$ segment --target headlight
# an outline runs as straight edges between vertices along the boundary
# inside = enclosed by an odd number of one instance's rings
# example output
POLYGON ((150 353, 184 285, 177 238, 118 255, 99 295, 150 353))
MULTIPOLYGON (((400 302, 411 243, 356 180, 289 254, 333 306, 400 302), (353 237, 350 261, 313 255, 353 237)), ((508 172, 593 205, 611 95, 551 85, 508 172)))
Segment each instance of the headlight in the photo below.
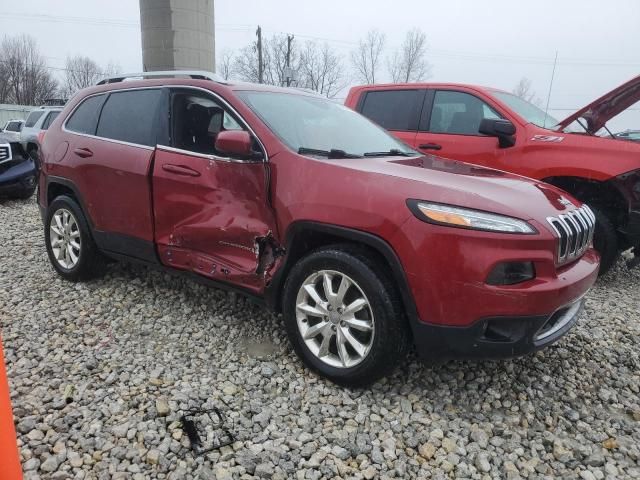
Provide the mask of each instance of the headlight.
POLYGON ((454 227, 496 232, 520 234, 534 234, 538 233, 536 229, 528 223, 519 219, 497 214, 442 204, 415 200, 408 200, 407 204, 416 217, 424 221, 440 225, 445 225, 454 227))

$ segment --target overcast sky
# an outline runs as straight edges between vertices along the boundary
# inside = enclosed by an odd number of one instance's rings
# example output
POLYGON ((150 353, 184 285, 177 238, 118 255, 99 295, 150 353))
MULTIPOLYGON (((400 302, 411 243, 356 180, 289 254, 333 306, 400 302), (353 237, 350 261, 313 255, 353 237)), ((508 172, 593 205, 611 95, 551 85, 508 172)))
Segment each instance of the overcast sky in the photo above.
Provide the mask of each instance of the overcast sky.
MULTIPOLYGON (((431 80, 481 84, 511 90, 523 76, 531 79, 535 92, 546 103, 556 50, 558 54, 558 64, 550 100, 551 112, 557 117, 563 117, 609 90, 640 73, 640 0, 539 0, 532 2, 509 0, 396 0, 392 2, 368 0, 325 0, 318 2, 294 0, 215 0, 216 52, 241 48, 254 40, 256 25, 261 25, 266 36, 276 33, 293 33, 298 41, 313 39, 327 42, 343 55, 345 63, 358 40, 370 29, 377 28, 385 33, 387 38, 386 57, 401 43, 407 30, 417 26, 426 32, 429 44, 428 58, 433 67, 431 80)), ((24 0, 20 2, 0 0, 0 32, 10 35, 28 33, 34 36, 51 67, 62 68, 67 55, 87 55, 103 65, 113 61, 125 71, 141 71, 139 9, 138 0, 64 0, 24 0)), ((615 122, 615 128, 640 128, 640 104, 615 122)))

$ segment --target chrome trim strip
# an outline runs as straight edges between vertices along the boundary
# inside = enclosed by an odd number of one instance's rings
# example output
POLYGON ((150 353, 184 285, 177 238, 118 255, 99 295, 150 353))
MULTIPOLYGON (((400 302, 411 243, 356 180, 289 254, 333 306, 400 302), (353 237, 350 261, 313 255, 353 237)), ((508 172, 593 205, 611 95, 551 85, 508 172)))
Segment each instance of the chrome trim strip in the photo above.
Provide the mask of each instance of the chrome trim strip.
POLYGON ((539 334, 535 337, 535 341, 543 340, 554 334, 560 330, 570 322, 575 316, 578 312, 582 306, 583 299, 582 297, 572 304, 553 327, 543 333, 539 334))
POLYGON ((228 157, 220 157, 215 155, 205 154, 200 153, 168 146, 159 144, 155 147, 159 150, 191 156, 206 159, 212 161, 219 161, 227 163, 262 163, 262 160, 247 160, 235 159, 228 157))
POLYGON ((595 228, 595 217, 587 205, 583 205, 582 207, 554 217, 553 216, 545 218, 558 239, 557 258, 557 264, 561 265, 582 255, 588 248, 593 239, 595 228), (562 247, 563 241, 566 245, 564 249, 562 247))
MULTIPOLYGON (((116 88, 88 95, 81 100, 71 111, 64 120, 61 128, 64 132, 76 135, 83 136, 150 150, 156 149, 150 146, 126 142, 88 134, 73 131, 66 128, 67 123, 77 108, 85 102, 89 98, 101 95, 107 95, 112 92, 119 92, 140 90, 170 88, 191 89, 204 92, 214 97, 231 111, 240 121, 241 125, 245 127, 253 136, 258 142, 264 154, 264 159, 260 161, 252 161, 228 159, 228 161, 248 163, 268 163, 268 154, 261 139, 239 113, 224 99, 215 92, 199 87, 188 85, 169 85, 165 86, 134 87, 130 88, 116 88)), ((161 146, 165 149, 170 149, 176 153, 188 154, 212 160, 225 161, 225 157, 216 157, 212 156, 166 146, 161 146)))

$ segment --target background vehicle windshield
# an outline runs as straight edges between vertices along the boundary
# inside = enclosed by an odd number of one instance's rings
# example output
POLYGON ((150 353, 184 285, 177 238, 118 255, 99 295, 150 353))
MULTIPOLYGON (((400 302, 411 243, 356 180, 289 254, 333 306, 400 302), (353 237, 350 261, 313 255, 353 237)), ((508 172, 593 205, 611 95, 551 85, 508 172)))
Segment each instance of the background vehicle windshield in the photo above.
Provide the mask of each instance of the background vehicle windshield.
POLYGON ((286 93, 244 91, 238 93, 244 102, 263 120, 276 135, 294 151, 298 151, 301 147, 320 150, 341 149, 350 154, 361 155, 367 152, 385 152, 395 149, 417 155, 419 154, 387 133, 364 117, 350 109, 322 98, 286 93))
POLYGON ((543 128, 551 129, 560 122, 531 103, 515 95, 505 92, 495 91, 497 92, 493 92, 495 96, 506 104, 528 122, 543 128))

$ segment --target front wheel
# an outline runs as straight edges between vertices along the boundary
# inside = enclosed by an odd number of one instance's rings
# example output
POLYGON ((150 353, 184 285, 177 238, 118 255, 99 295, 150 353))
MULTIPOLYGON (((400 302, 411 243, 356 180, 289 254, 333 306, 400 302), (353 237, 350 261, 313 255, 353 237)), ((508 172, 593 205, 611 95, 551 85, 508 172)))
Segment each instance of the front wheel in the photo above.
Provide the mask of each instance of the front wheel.
POLYGON ((591 207, 596 219, 596 225, 594 235, 594 247, 599 253, 601 257, 599 275, 602 276, 608 272, 616 262, 619 256, 618 244, 616 228, 608 217, 598 208, 591 207))
POLYGON ((338 246, 318 250, 299 261, 291 270, 284 288, 284 317, 288 335, 295 350, 307 366, 338 384, 355 387, 367 385, 388 374, 404 359, 409 342, 409 335, 405 315, 395 287, 388 279, 382 267, 362 250, 348 246, 338 246))

